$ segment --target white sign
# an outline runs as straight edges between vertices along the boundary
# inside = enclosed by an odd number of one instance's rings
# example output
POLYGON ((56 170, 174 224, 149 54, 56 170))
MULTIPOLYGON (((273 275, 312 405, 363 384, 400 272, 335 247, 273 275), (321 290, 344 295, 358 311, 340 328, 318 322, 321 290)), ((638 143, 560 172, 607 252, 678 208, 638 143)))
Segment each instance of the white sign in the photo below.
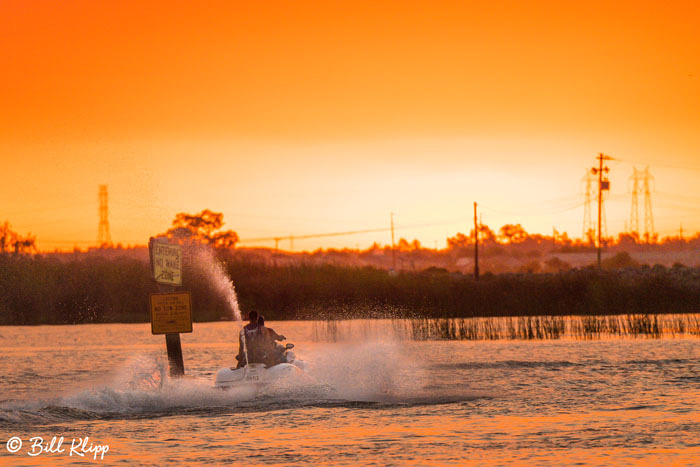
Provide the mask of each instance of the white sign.
POLYGON ((171 244, 159 241, 154 239, 151 243, 151 259, 154 278, 157 282, 170 285, 182 285, 182 250, 180 245, 171 244))

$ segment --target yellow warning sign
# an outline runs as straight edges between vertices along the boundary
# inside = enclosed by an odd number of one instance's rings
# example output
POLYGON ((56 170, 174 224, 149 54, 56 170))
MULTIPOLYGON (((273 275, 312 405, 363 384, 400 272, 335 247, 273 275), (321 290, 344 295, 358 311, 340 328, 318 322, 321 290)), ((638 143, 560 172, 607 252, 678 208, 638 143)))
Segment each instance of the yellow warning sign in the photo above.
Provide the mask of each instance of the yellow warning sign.
POLYGON ((187 333, 192 331, 191 297, 189 292, 179 292, 175 293, 156 293, 150 295, 152 334, 187 333))
POLYGON ((160 283, 177 286, 182 285, 182 249, 180 245, 170 244, 163 240, 151 239, 150 243, 151 259, 153 274, 156 281, 160 283))

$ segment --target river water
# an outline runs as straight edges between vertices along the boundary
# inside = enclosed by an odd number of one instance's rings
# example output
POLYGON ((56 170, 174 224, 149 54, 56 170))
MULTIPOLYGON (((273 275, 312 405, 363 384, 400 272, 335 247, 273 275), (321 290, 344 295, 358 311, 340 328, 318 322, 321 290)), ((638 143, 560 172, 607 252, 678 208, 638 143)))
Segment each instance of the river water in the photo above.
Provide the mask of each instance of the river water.
POLYGON ((194 323, 194 333, 182 335, 187 378, 172 381, 166 375, 164 336, 151 336, 149 324, 0 327, 0 465, 201 465, 309 465, 620 464, 700 464, 700 338, 521 341, 433 342, 403 341, 393 334, 389 325, 371 322, 354 323, 355 332, 343 341, 327 342, 317 322, 267 323, 296 344, 296 355, 309 363, 308 374, 293 383, 271 388, 256 397, 211 388, 215 369, 233 364, 240 322, 194 323), (64 445, 36 456, 39 436, 47 448, 53 437, 64 437, 64 445), (84 442, 85 458, 71 452, 71 443, 84 442), (86 448, 110 449, 102 457, 86 448))

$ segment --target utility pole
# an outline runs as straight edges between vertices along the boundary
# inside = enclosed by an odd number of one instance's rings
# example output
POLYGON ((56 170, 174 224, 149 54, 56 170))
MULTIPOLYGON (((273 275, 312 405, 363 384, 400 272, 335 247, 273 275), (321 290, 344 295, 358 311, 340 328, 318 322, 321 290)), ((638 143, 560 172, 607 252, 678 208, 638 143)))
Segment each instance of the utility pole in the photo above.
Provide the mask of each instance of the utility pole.
POLYGON ((391 229, 392 251, 392 270, 396 272, 396 255, 395 245, 394 224, 393 217, 394 215, 392 211, 391 216, 391 229))
POLYGON ((602 228, 603 238, 608 238, 609 236, 607 228, 607 220, 605 207, 606 206, 602 205, 602 228))
POLYGON ((479 281, 479 263, 478 250, 479 238, 478 234, 477 211, 477 204, 478 203, 474 202, 474 262, 475 260, 474 267, 474 276, 475 280, 479 281))
POLYGON ((610 156, 605 155, 600 152, 597 158, 599 162, 599 168, 591 168, 591 173, 598 176, 598 218, 597 253, 597 261, 598 269, 601 268, 602 225, 602 192, 610 189, 610 183, 606 175, 609 171, 608 167, 603 165, 605 160, 613 160, 610 156))

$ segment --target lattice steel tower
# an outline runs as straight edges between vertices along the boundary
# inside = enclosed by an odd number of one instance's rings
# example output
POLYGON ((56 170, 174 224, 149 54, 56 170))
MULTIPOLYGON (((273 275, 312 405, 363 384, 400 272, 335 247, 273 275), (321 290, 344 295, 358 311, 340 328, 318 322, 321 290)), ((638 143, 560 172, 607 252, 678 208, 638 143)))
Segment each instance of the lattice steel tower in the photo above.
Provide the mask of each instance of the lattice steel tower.
POLYGON ((639 210, 638 201, 641 181, 643 172, 633 167, 633 173, 630 179, 633 183, 630 217, 630 223, 629 227, 630 233, 639 238, 639 210))
POLYGON ((591 208, 593 200, 596 195, 593 191, 593 182, 597 180, 595 176, 590 170, 586 170, 586 175, 582 178, 582 182, 585 183, 585 191, 584 216, 583 221, 582 242, 588 240, 590 244, 594 242, 594 235, 596 227, 591 216, 592 208, 591 208))
POLYGON ((603 222, 605 218, 603 208, 603 192, 610 190, 610 182, 607 175, 610 168, 604 165, 605 161, 613 160, 613 158, 602 153, 599 153, 598 158, 599 166, 591 169, 592 174, 597 175, 598 181, 598 194, 597 198, 598 204, 598 220, 597 257, 598 269, 601 269, 601 247, 602 249, 603 222))
POLYGON ((99 185, 99 192, 98 196, 99 204, 99 216, 98 237, 97 241, 98 247, 109 246, 112 244, 109 228, 108 215, 108 196, 107 185, 99 185))
POLYGON ((653 177, 649 171, 649 167, 647 166, 644 171, 644 184, 645 198, 644 202, 645 208, 645 229, 644 236, 646 243, 650 243, 650 241, 656 239, 656 235, 654 231, 654 225, 651 198, 650 181, 653 181, 653 177))

